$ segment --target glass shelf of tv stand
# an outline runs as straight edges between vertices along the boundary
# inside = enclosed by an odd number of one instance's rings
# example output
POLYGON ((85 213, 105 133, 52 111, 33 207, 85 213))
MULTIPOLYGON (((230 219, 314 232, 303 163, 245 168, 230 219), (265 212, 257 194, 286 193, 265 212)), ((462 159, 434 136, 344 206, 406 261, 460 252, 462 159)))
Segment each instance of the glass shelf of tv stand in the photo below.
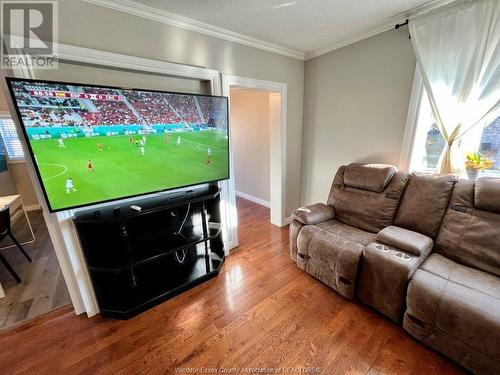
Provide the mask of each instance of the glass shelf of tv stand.
MULTIPOLYGON (((153 261, 158 260, 171 255, 175 252, 193 246, 203 243, 203 242, 213 240, 220 236, 222 231, 222 226, 218 223, 212 223, 210 222, 208 226, 209 228, 209 234, 207 238, 199 237, 196 239, 192 239, 192 242, 187 242, 179 247, 171 248, 165 251, 149 257, 131 262, 130 264, 120 267, 115 268, 105 267, 89 267, 89 270, 93 271, 114 273, 118 273, 124 271, 130 270, 131 267, 142 265, 153 261)), ((212 254, 209 249, 209 257, 212 254)))

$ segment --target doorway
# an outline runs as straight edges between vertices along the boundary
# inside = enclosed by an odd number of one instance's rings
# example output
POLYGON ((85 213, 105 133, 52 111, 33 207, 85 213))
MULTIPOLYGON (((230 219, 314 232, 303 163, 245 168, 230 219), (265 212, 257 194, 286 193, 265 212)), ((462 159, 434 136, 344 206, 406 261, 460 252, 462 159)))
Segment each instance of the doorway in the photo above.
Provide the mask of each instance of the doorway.
POLYGON ((230 91, 231 105, 230 114, 232 147, 235 151, 233 155, 235 190, 236 196, 240 197, 270 208, 270 92, 263 90, 249 89, 237 87, 231 87, 230 91))
POLYGON ((222 85, 223 95, 228 96, 231 116, 231 180, 230 187, 234 194, 270 207, 270 223, 279 226, 286 226, 285 209, 286 151, 286 118, 287 84, 223 74, 222 79, 222 85), (238 107, 239 114, 234 114, 232 107, 233 100, 238 107), (252 114, 252 106, 255 113, 245 122, 245 114, 252 114), (243 125, 243 129, 235 128, 238 124, 243 125), (236 123, 233 126, 233 116, 236 123), (259 128, 249 128, 255 126, 259 128), (239 191, 243 189, 248 191, 239 191))

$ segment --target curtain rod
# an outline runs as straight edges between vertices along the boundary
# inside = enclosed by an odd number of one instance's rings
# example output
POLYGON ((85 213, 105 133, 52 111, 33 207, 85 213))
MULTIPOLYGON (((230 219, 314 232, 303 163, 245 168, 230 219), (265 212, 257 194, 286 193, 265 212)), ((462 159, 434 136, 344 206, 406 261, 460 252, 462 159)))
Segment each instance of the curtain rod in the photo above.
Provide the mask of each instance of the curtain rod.
MULTIPOLYGON (((397 30, 401 27, 405 25, 408 25, 409 23, 409 19, 406 19, 405 22, 401 23, 395 25, 394 29, 397 30)), ((411 34, 408 34, 408 38, 411 39, 411 34)))
POLYGON ((396 24, 394 28, 396 30, 405 25, 408 25, 410 19, 440 9, 450 6, 452 6, 456 3, 464 2, 469 1, 476 1, 474 0, 433 0, 428 3, 414 9, 410 11, 405 14, 401 15, 400 14, 401 18, 407 17, 404 22, 396 24))
POLYGON ((396 30, 405 25, 408 25, 409 21, 410 20, 406 19, 405 22, 401 23, 395 25, 394 29, 396 30))

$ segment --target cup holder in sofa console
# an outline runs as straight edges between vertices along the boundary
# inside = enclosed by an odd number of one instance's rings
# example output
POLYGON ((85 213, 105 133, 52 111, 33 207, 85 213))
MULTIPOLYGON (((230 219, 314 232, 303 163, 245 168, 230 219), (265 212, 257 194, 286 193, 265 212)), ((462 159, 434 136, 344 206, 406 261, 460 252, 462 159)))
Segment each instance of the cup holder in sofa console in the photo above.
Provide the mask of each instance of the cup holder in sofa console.
POLYGON ((375 247, 379 250, 383 252, 389 252, 390 250, 390 248, 384 245, 380 244, 376 244, 375 247))
POLYGON ((410 260, 411 258, 410 256, 404 253, 400 252, 395 252, 395 255, 400 258, 404 260, 410 260))

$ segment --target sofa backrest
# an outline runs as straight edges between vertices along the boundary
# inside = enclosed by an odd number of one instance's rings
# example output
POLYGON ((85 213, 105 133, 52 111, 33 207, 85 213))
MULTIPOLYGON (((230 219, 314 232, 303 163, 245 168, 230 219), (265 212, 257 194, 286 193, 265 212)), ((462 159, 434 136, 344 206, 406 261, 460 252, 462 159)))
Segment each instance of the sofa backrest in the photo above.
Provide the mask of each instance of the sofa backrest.
POLYGON ((479 178, 476 183, 462 179, 456 183, 451 197, 449 206, 442 223, 436 242, 435 250, 448 258, 460 263, 495 275, 500 276, 500 179, 479 178))
POLYGON ((394 225, 418 232, 435 239, 446 211, 454 185, 458 181, 458 177, 451 175, 441 175, 419 174, 411 174, 394 221, 394 225))
POLYGON ((395 214, 408 179, 408 173, 398 172, 396 167, 382 164, 365 164, 353 163, 339 168, 333 181, 327 203, 335 208, 335 218, 345 223, 364 230, 375 233, 392 224, 395 214))

